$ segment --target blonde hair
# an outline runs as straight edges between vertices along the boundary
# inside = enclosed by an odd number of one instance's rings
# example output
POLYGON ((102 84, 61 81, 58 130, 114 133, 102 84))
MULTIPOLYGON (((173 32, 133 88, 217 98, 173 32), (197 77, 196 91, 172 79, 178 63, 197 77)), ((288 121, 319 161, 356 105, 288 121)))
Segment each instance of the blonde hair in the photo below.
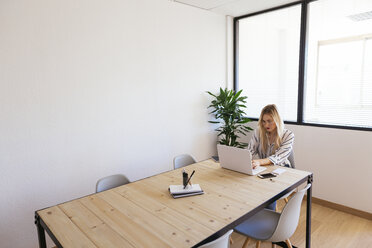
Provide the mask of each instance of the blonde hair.
POLYGON ((265 114, 270 115, 273 119, 276 125, 274 147, 273 154, 280 145, 282 140, 281 138, 284 130, 284 123, 281 118, 279 114, 278 110, 275 104, 271 104, 266 106, 262 109, 258 123, 260 140, 262 152, 266 153, 269 147, 269 141, 267 136, 267 132, 264 127, 263 124, 263 117, 265 114))

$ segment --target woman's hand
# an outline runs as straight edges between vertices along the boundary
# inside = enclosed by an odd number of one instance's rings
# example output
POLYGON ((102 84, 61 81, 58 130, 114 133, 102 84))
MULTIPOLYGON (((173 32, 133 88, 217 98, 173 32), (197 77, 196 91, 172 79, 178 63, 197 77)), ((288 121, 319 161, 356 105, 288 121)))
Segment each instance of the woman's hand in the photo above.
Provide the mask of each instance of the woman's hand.
POLYGON ((252 160, 252 168, 254 169, 259 166, 260 166, 260 164, 259 160, 252 160))
POLYGON ((270 160, 267 158, 263 159, 256 159, 252 160, 252 168, 254 169, 259 166, 263 166, 270 165, 272 164, 270 160))

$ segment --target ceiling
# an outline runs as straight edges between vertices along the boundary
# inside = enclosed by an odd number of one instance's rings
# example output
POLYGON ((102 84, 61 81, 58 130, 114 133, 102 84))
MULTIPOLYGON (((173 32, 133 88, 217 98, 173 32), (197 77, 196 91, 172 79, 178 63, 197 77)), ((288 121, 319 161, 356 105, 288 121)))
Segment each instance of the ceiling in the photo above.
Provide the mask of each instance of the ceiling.
POLYGON ((252 13, 263 10, 279 6, 293 2, 295 2, 298 0, 173 0, 176 2, 207 10, 220 14, 232 16, 234 17, 252 13))

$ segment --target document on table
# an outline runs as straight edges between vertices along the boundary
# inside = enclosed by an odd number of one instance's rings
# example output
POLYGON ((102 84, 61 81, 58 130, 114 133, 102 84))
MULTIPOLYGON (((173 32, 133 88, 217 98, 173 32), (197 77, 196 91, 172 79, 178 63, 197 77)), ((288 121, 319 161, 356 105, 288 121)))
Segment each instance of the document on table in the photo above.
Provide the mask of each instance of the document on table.
POLYGON ((204 192, 201 188, 199 184, 193 184, 190 186, 189 184, 184 190, 184 186, 182 185, 170 185, 169 188, 170 194, 171 194, 173 198, 185 197, 188 196, 204 194, 204 192))
POLYGON ((278 168, 273 171, 271 172, 274 174, 280 175, 281 174, 285 172, 287 170, 282 168, 278 168))

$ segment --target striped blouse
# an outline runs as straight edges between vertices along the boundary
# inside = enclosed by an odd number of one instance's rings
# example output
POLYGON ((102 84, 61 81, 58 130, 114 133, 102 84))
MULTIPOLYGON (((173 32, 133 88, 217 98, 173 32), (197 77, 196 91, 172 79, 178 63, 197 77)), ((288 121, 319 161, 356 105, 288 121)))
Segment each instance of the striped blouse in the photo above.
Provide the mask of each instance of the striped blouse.
POLYGON ((268 158, 274 165, 278 165, 282 166, 289 165, 289 167, 292 167, 288 158, 291 153, 293 148, 294 139, 294 135, 289 129, 284 129, 282 137, 282 142, 279 148, 274 151, 274 143, 270 144, 267 152, 262 151, 260 142, 259 129, 256 129, 248 145, 248 148, 252 154, 252 157, 257 157, 261 159, 268 158))

